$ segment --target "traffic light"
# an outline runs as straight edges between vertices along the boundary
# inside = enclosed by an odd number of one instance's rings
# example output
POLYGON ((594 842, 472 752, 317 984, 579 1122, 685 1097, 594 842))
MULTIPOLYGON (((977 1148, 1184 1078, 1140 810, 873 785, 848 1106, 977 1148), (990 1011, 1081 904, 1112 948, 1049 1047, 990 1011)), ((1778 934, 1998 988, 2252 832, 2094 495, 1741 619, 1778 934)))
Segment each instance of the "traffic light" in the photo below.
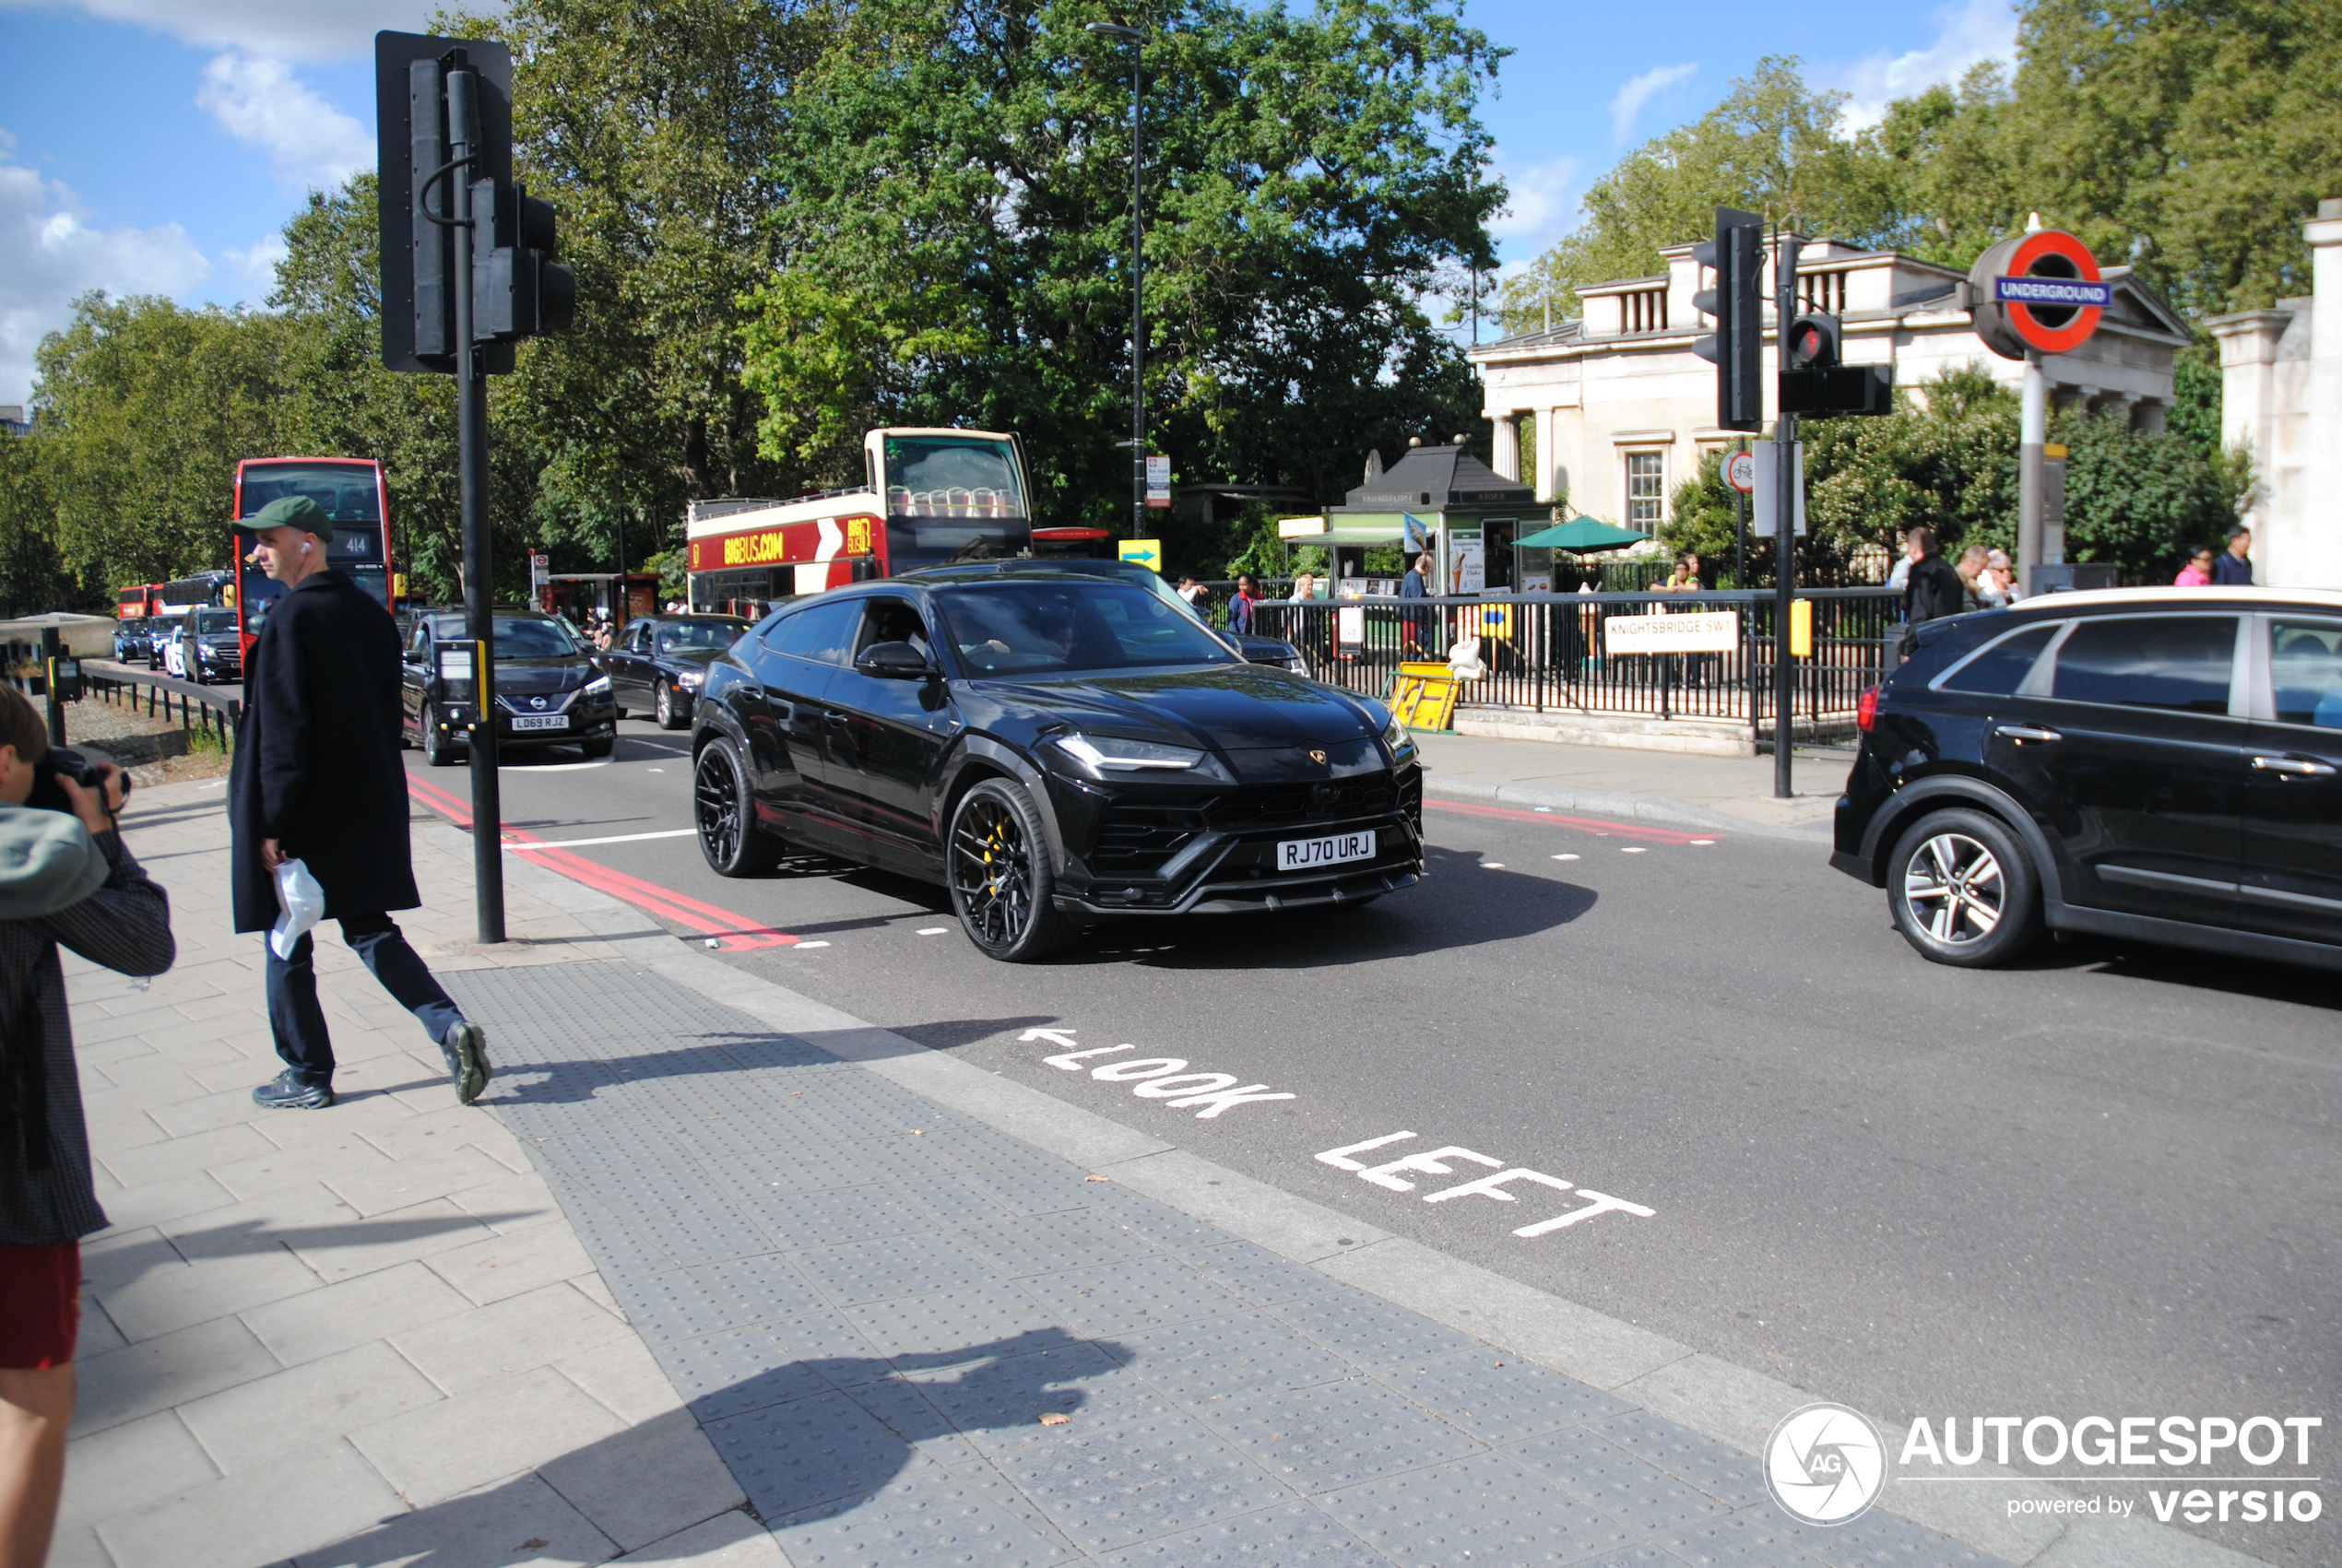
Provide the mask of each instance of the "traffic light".
POLYGON ((527 195, 523 185, 507 181, 479 180, 472 187, 474 337, 482 344, 567 331, 574 321, 576 289, 574 270, 550 259, 556 244, 556 212, 550 203, 527 195))
POLYGON ((1840 361, 1841 327, 1837 316, 1817 311, 1795 317, 1787 334, 1783 370, 1790 372, 1838 368, 1840 361))
POLYGON ((1892 408, 1893 369, 1884 365, 1841 365, 1842 328, 1837 316, 1816 311, 1793 318, 1783 340, 1782 365, 1779 379, 1779 407, 1783 413, 1819 418, 1887 414, 1892 408))
MULTIPOLYGON (((379 197, 377 242, 383 291, 381 360, 390 370, 447 374, 455 370, 455 305, 464 253, 455 242, 457 182, 511 181, 511 67, 510 51, 495 41, 385 32, 376 34, 379 197), (473 155, 466 167, 450 168, 447 78, 457 70, 471 75, 473 155)), ((494 346, 485 355, 490 374, 511 370, 512 348, 494 346)))
POLYGON ((1695 246, 1695 261, 1715 272, 1715 287, 1694 294, 1694 309, 1717 320, 1716 334, 1693 344, 1694 352, 1717 365, 1717 424, 1723 429, 1754 431, 1763 428, 1759 302, 1763 222, 1758 216, 1721 206, 1716 210, 1714 240, 1695 246))

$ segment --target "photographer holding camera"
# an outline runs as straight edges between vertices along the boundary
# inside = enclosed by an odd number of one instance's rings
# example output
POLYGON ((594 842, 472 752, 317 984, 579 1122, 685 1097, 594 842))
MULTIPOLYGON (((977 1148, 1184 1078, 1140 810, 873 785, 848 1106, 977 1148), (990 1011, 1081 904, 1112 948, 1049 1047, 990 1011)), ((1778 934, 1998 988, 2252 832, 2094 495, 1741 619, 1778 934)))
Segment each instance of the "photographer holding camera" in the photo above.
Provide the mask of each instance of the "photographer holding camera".
POLYGON ((150 976, 170 968, 175 955, 166 894, 149 880, 124 845, 113 822, 128 784, 118 767, 93 770, 75 753, 51 753, 43 723, 24 695, 0 685, 0 1563, 39 1563, 45 1559, 62 1483, 65 1441, 77 1391, 73 1360, 79 1316, 79 1239, 109 1223, 96 1198, 58 946, 122 973, 150 976))

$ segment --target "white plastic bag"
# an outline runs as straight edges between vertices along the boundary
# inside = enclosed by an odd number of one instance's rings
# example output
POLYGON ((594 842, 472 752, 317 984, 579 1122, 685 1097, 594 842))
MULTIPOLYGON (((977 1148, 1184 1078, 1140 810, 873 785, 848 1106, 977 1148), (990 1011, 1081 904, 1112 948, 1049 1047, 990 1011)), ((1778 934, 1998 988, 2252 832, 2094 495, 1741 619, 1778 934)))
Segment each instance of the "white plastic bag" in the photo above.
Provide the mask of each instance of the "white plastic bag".
POLYGON ((321 887, 301 859, 294 858, 278 865, 274 874, 277 891, 282 913, 268 936, 270 949, 278 960, 289 960, 295 944, 322 916, 325 900, 321 887))

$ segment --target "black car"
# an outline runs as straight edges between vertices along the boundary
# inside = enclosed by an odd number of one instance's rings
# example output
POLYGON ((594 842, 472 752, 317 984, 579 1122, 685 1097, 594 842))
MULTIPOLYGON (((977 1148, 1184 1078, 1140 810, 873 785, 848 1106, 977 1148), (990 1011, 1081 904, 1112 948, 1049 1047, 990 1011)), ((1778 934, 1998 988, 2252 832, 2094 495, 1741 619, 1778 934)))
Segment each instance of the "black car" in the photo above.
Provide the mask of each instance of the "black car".
POLYGON ((623 627, 600 662, 611 680, 621 718, 632 708, 647 708, 662 729, 677 729, 686 725, 709 664, 737 640, 751 625, 743 619, 708 614, 672 614, 640 618, 623 627))
POLYGON ((113 635, 113 656, 116 662, 126 664, 136 659, 144 660, 148 654, 148 617, 124 618, 119 623, 113 635))
POLYGON ((2342 969, 2342 593, 2322 590, 2188 588, 2076 593, 1921 625, 1911 658, 1863 699, 1861 749, 1836 813, 1834 866, 1887 890, 1895 923, 1919 952, 1938 962, 1980 967, 2016 957, 2042 926, 2342 969))
MULTIPOLYGON (((608 757, 613 749, 618 713, 609 678, 594 666, 589 652, 555 617, 531 611, 501 608, 493 614, 495 716, 500 751, 550 745, 576 745, 587 760, 608 757)), ((471 649, 462 611, 426 611, 417 618, 404 652, 404 733, 433 766, 450 765, 468 753, 467 736, 478 715, 470 676, 471 649)))
POLYGON ((242 642, 237 629, 236 613, 232 607, 206 607, 188 610, 175 625, 181 633, 181 656, 186 678, 200 685, 242 680, 242 642))
POLYGON ((929 572, 827 592, 777 610, 711 665, 692 727, 695 819, 703 853, 719 874, 743 876, 773 865, 783 840, 947 886, 964 928, 982 951, 1006 961, 1040 958, 1088 918, 1364 904, 1422 876, 1421 770, 1413 741, 1380 705, 1244 659, 1172 599, 1134 580, 1030 562, 929 572))

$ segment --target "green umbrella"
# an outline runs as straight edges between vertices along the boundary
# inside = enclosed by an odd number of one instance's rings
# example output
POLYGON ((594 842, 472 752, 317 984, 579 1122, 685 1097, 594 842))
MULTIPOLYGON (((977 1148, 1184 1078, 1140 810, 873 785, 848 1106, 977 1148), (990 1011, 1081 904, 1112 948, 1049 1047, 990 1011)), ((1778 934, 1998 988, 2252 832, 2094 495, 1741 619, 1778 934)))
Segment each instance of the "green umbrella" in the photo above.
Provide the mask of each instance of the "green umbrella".
POLYGON ((1516 548, 1555 548, 1581 552, 1619 548, 1647 542, 1651 536, 1580 515, 1567 523, 1554 525, 1515 540, 1516 548))

